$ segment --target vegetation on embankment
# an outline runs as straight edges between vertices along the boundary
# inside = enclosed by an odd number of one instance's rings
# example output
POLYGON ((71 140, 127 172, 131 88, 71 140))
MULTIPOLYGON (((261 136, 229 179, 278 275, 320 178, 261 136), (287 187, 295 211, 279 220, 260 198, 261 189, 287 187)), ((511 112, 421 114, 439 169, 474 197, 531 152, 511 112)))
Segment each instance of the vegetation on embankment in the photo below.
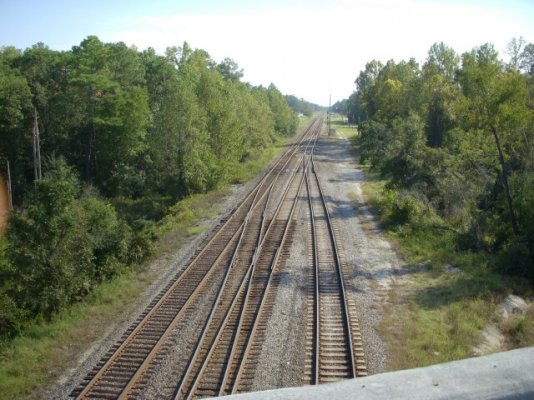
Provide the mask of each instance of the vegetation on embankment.
POLYGON ((534 69, 534 44, 522 45, 515 41, 516 54, 510 63, 503 63, 491 44, 486 44, 460 55, 442 43, 433 45, 422 67, 414 60, 382 63, 375 60, 369 62, 356 80, 358 89, 346 102, 335 105, 354 123, 359 121, 358 136, 353 139, 370 180, 365 189, 368 200, 390 239, 394 242, 407 264, 405 278, 398 278, 399 286, 392 293, 382 330, 390 346, 391 368, 407 368, 471 356, 475 345, 481 340, 481 330, 493 321, 506 334, 503 349, 534 344, 534 320, 532 311, 504 323, 497 318, 495 310, 500 301, 511 292, 532 299, 534 278, 534 183, 534 69))
POLYGON ((526 45, 522 53, 516 42, 516 55, 510 64, 503 63, 490 43, 458 56, 454 50, 441 43, 432 46, 426 61, 421 67, 414 59, 397 63, 391 60, 384 65, 376 60, 369 62, 356 80, 358 89, 347 103, 349 119, 360 120, 358 141, 362 161, 387 182, 385 188, 392 204, 390 220, 399 224, 424 218, 435 220, 437 230, 455 232, 457 249, 491 254, 493 268, 504 274, 521 276, 534 282, 534 185, 534 72, 532 68, 534 57, 534 44, 526 45))
MULTIPOLYGON (((166 213, 165 217, 151 226, 154 240, 150 242, 154 255, 143 261, 121 269, 113 277, 97 286, 81 301, 62 309, 49 318, 40 317, 24 324, 17 335, 11 339, 7 338, 0 342, 0 399, 48 397, 47 390, 54 389, 54 385, 60 378, 64 378, 69 369, 75 368, 82 354, 108 331, 110 325, 119 323, 127 317, 133 304, 132 300, 138 296, 157 279, 169 257, 195 236, 209 227, 204 221, 217 213, 219 205, 228 193, 228 185, 221 185, 217 189, 204 193, 190 195, 174 204, 166 213)), ((266 148, 258 157, 251 158, 240 164, 230 182, 245 182, 259 173, 273 157, 284 150, 292 138, 282 137, 277 139, 275 144, 266 148)), ((311 117, 299 118, 299 132, 311 121, 311 117)), ((132 209, 120 213, 133 216, 140 205, 130 205, 132 209)))
POLYGON ((40 43, 23 51, 10 47, 0 48, 0 160, 9 160, 15 208, 0 249, 0 338, 13 337, 35 318, 51 319, 58 311, 84 298, 100 284, 136 264, 150 254, 161 227, 156 225, 172 208, 177 201, 192 195, 224 187, 228 183, 246 180, 272 156, 273 145, 294 134, 299 119, 275 86, 255 87, 240 81, 243 72, 231 58, 216 64, 204 50, 193 50, 185 42, 182 48, 168 48, 163 57, 151 49, 140 51, 123 43, 104 43, 94 36, 90 36, 69 51, 55 51, 40 43), (39 131, 40 147, 36 138, 39 131))
POLYGON ((362 187, 369 206, 380 222, 388 238, 399 252, 405 264, 401 275, 393 286, 388 300, 384 306, 384 316, 379 329, 387 343, 389 354, 389 368, 393 370, 417 367, 469 357, 475 355, 474 348, 484 340, 482 330, 489 324, 494 323, 502 331, 505 341, 496 351, 534 345, 534 305, 526 315, 514 317, 513 321, 500 321, 497 309, 499 303, 509 294, 514 293, 532 300, 533 292, 529 282, 516 276, 506 276, 494 270, 492 266, 495 261, 488 253, 457 249, 457 234, 433 218, 421 218, 401 222, 393 217, 397 206, 391 190, 384 189, 388 182, 363 166, 369 181, 362 187))

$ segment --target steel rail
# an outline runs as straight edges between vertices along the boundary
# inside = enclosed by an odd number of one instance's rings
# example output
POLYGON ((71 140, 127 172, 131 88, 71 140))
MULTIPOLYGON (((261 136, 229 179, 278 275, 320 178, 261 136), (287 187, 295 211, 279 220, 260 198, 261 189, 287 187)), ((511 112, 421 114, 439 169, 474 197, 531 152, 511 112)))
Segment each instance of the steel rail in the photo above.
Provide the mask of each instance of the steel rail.
MULTIPOLYGON (((249 210, 241 228, 241 235, 234 251, 226 273, 218 291, 217 297, 213 304, 209 317, 201 332, 200 338, 198 343, 202 342, 205 336, 207 329, 213 319, 215 308, 219 303, 230 274, 237 257, 238 251, 241 245, 247 225, 253 211, 267 194, 267 199, 265 204, 262 208, 262 218, 258 240, 260 242, 265 220, 265 212, 271 196, 271 192, 275 182, 279 177, 282 171, 291 161, 291 157, 288 157, 282 167, 275 176, 268 188, 257 201, 259 190, 256 193, 252 203, 253 204, 249 210)), ((167 329, 165 333, 156 344, 141 366, 130 380, 127 385, 122 391, 118 399, 124 399, 128 397, 130 391, 134 388, 136 383, 140 380, 146 370, 176 325, 178 320, 183 316, 178 314, 175 319, 167 329)), ((190 360, 185 375, 187 376, 194 362, 190 360)), ((196 359, 200 346, 197 346, 191 360, 196 359)), ((184 314, 189 302, 182 307, 180 312, 184 314)), ((299 143, 300 145, 307 135, 305 133, 299 143)), ((297 151, 293 151, 292 155, 297 151)), ((194 292, 191 297, 195 294, 194 292)))
MULTIPOLYGON (((296 195, 289 214, 280 245, 277 250, 270 268, 268 281, 265 288, 261 296, 259 308, 255 315, 251 331, 246 341, 246 345, 242 356, 237 362, 237 370, 235 380, 230 392, 232 394, 236 393, 244 370, 245 360, 250 353, 253 341, 253 338, 258 328, 259 317, 263 312, 265 305, 265 297, 271 287, 273 274, 278 264, 281 252, 286 242, 289 230, 289 227, 297 205, 301 191, 304 178, 305 170, 299 184, 296 195)), ((229 370, 228 366, 231 365, 232 359, 231 357, 226 367, 223 382, 219 391, 219 395, 224 395, 229 378, 229 370)), ((233 347, 231 355, 233 356, 235 352, 235 347, 233 347)), ((238 334, 240 334, 240 330, 238 330, 238 334)))
POLYGON ((313 360, 312 365, 313 370, 312 379, 312 384, 319 384, 320 357, 320 325, 320 303, 319 280, 319 264, 318 249, 317 228, 315 222, 315 214, 313 208, 310 184, 308 173, 306 176, 306 181, 308 197, 308 202, 310 217, 312 239, 313 257, 314 285, 315 290, 314 303, 314 313, 313 318, 315 323, 314 336, 314 342, 312 360, 313 360))
MULTIPOLYGON (((316 181, 321 200, 321 203, 325 214, 328 227, 328 232, 333 245, 332 248, 336 268, 336 272, 339 280, 341 292, 343 313, 343 318, 347 332, 347 338, 349 349, 349 353, 350 365, 352 377, 357 377, 356 368, 356 362, 354 357, 353 344, 353 338, 346 289, 345 290, 344 276, 338 250, 337 242, 333 228, 331 218, 325 197, 323 192, 318 174, 316 172, 314 157, 313 152, 311 156, 312 171, 316 181)), ((315 368, 319 367, 317 364, 315 368)))
MULTIPOLYGON (((238 367, 233 387, 231 393, 233 393, 242 374, 242 366, 246 357, 249 353, 252 342, 251 338, 254 336, 257 328, 258 316, 262 313, 264 306, 264 298, 270 287, 272 279, 273 266, 277 265, 281 250, 287 238, 290 223, 292 219, 301 190, 304 175, 308 165, 306 162, 306 152, 311 145, 307 142, 302 159, 303 165, 303 176, 299 184, 286 224, 282 237, 281 243, 275 255, 270 268, 268 281, 265 289, 262 293, 258 312, 253 316, 254 320, 250 335, 247 340, 243 356, 237 360, 238 367)), ((223 381, 219 390, 219 396, 223 395, 229 380, 230 370, 229 366, 232 365, 236 350, 234 343, 238 343, 244 318, 244 311, 249 300, 250 289, 252 281, 251 279, 248 286, 246 295, 245 304, 242 309, 236 334, 234 337, 229 360, 224 368, 223 381)), ((312 132, 315 136, 313 147, 317 139, 317 135, 315 135, 316 125, 322 124, 322 117, 314 123, 312 132)), ((296 176, 296 172, 292 177, 291 182, 287 184, 286 196, 289 188, 296 176)), ((277 214, 280 211, 282 204, 281 200, 277 214)))
MULTIPOLYGON (((167 288, 165 293, 150 309, 145 315, 137 324, 133 331, 129 334, 109 357, 104 364, 98 371, 84 386, 76 398, 84 398, 93 390, 95 385, 116 361, 133 339, 137 337, 147 323, 159 309, 178 285, 180 285, 184 278, 201 257, 208 251, 211 245, 218 239, 221 232, 223 232, 225 227, 229 225, 233 218, 237 213, 247 202, 254 193, 255 197, 267 179, 271 176, 273 171, 278 167, 281 161, 285 158, 284 167, 295 151, 293 146, 281 156, 263 177, 253 190, 249 193, 243 201, 233 212, 230 218, 217 230, 213 236, 198 254, 194 258, 171 286, 167 288)), ((308 129, 306 129, 298 143, 300 144, 305 139, 308 129)), ((236 233, 242 231, 243 225, 236 229, 236 233)), ((210 275, 211 267, 206 273, 205 277, 210 275)), ((227 245, 232 242, 234 236, 228 240, 227 245)), ((193 296, 196 291, 195 289, 189 297, 193 296)), ((254 206, 253 202, 250 207, 254 206)), ((221 252, 223 255, 224 249, 221 252)))
MULTIPOLYGON (((298 168, 292 175, 291 179, 286 185, 284 192, 275 212, 275 217, 270 222, 255 251, 252 261, 242 282, 239 290, 234 298, 231 306, 227 310, 224 320, 219 327, 216 334, 209 345, 209 351, 203 360, 200 370, 195 375, 194 380, 185 394, 186 398, 190 398, 194 393, 200 381, 201 377, 207 366, 208 361, 212 356, 218 342, 222 336, 225 327, 241 295, 240 294, 243 289, 244 284, 248 281, 244 304, 240 310, 241 317, 248 301, 248 296, 252 282, 257 261, 266 239, 271 229, 290 188, 292 182, 298 171, 298 168)), ((184 390, 184 386, 190 379, 190 375, 193 363, 197 361, 195 356, 195 360, 191 360, 188 369, 175 393, 175 398, 179 398, 184 390)), ((238 335, 243 320, 240 316, 240 320, 237 331, 238 335)), ((234 336, 233 342, 235 342, 237 336, 234 336)), ((230 359, 231 360, 233 356, 233 350, 230 359)), ((266 220, 262 220, 262 229, 264 221, 266 220)), ((215 308, 211 313, 215 313, 215 308)))
MULTIPOLYGON (((250 295, 254 273, 258 259, 256 259, 254 263, 253 269, 245 297, 245 302, 242 309, 239 320, 238 327, 231 346, 231 351, 229 361, 224 369, 223 382, 222 382, 219 394, 222 395, 221 391, 224 391, 229 379, 230 366, 235 356, 236 348, 235 344, 238 343, 241 335, 241 331, 244 321, 245 312, 250 299, 250 295)), ((271 265, 268 284, 272 275, 272 266, 277 263, 282 246, 286 239, 289 227, 300 192, 302 181, 302 179, 298 187, 296 195, 294 200, 283 232, 281 244, 278 248, 271 265)), ((240 366, 242 365, 242 361, 248 352, 248 344, 251 340, 247 340, 247 344, 243 357, 237 361, 239 366, 236 378, 240 375, 240 366)), ((293 176, 285 194, 284 201, 289 191, 290 186, 293 182, 296 176, 296 172, 293 176)), ((261 310, 265 293, 266 293, 264 289, 260 303, 260 308, 261 310)), ((283 201, 281 201, 276 213, 277 216, 281 209, 283 201)), ((259 314, 259 310, 254 316, 254 326, 259 314)), ((276 215, 271 222, 275 221, 276 215)))
MULTIPOLYGON (((119 399, 126 399, 135 385, 140 379, 156 355, 159 351, 174 328, 185 313, 190 303, 184 305, 173 321, 151 351, 141 366, 130 380, 119 397, 119 399)), ((220 300, 222 291, 225 287, 229 277, 237 258, 238 253, 241 247, 251 214, 258 204, 257 199, 259 192, 258 190, 253 200, 254 205, 250 208, 245 218, 242 226, 240 230, 240 236, 236 245, 232 253, 232 256, 222 282, 219 288, 217 296, 214 302, 214 306, 218 304, 220 300)), ((267 190, 261 197, 259 201, 262 201, 266 193, 268 199, 270 195, 270 190, 267 190)), ((211 321, 211 314, 208 322, 211 321)), ((205 329, 205 327, 201 334, 202 336, 205 329)))
MULTIPOLYGON (((284 231, 281 243, 276 253, 270 269, 268 281, 265 289, 262 294, 258 311, 255 315, 253 324, 242 358, 237 361, 238 365, 235 380, 230 392, 232 394, 236 393, 242 376, 245 360, 251 349, 254 336, 258 328, 258 317, 263 313, 265 296, 269 291, 272 283, 272 279, 274 270, 278 264, 279 256, 287 238, 288 228, 291 220, 292 220, 301 191, 304 178, 307 174, 309 163, 309 157, 305 157, 310 146, 312 152, 315 147, 321 128, 324 119, 320 118, 314 126, 314 137, 313 144, 308 143, 304 150, 304 154, 302 159, 303 167, 303 174, 296 193, 295 200, 291 208, 286 227, 284 231)), ((223 381, 218 395, 223 395, 228 383, 229 375, 229 370, 228 366, 232 361, 235 348, 232 348, 232 355, 229 362, 226 367, 223 381)), ((241 332, 238 329, 238 334, 241 332)))
MULTIPOLYGON (((188 363, 187 367, 180 384, 176 390, 176 393, 180 393, 191 372, 200 352, 203 343, 205 339, 209 328, 213 320, 223 295, 223 291, 226 285, 229 275, 230 269, 229 269, 219 289, 217 297, 211 309, 210 314, 202 330, 194 352, 188 363)), ((265 211, 270 195, 270 191, 266 203, 262 211, 262 220, 261 225, 263 226, 265 211)), ((256 249, 257 249, 258 244, 261 240, 261 226, 260 228, 260 232, 257 239, 256 249)), ((249 272, 248 270, 244 277, 243 282, 247 279, 249 272)), ((256 252, 256 250, 252 258, 254 259, 256 252)), ((241 289, 241 286, 237 292, 238 294, 241 289)), ((232 264, 236 261, 233 258, 232 264)), ((237 253, 235 253, 234 257, 237 257, 237 253)), ((244 237, 242 236, 240 240, 244 237)))

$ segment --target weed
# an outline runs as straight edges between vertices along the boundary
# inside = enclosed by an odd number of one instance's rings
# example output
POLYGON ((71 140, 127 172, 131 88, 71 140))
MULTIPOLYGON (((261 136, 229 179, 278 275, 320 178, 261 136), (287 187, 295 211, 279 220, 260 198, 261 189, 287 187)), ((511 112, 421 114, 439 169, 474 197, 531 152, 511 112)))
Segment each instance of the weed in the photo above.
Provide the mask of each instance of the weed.
POLYGON ((534 345, 534 306, 530 306, 525 315, 513 315, 501 323, 501 329, 506 336, 511 348, 530 346, 534 345))
POLYGON ((33 392, 40 384, 56 381, 66 368, 75 367, 75 357, 80 346, 84 346, 102 335, 111 321, 120 320, 131 303, 131 299, 138 295, 151 278, 147 272, 139 274, 127 273, 101 285, 87 297, 86 301, 68 308, 53 317, 51 321, 37 320, 26 327, 20 335, 11 340, 0 343, 0 399, 19 399, 29 397, 44 397, 33 392))

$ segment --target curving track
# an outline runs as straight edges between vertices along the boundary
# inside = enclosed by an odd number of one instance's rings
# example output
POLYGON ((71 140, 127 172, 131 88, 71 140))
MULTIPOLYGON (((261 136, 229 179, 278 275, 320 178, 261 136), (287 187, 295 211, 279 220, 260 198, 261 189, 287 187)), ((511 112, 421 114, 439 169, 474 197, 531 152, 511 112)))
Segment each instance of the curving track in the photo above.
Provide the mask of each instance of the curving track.
POLYGON ((312 245, 310 284, 308 307, 308 367, 305 375, 311 384, 365 375, 365 364, 353 304, 344 291, 344 272, 337 250, 334 231, 313 159, 313 151, 323 125, 323 117, 314 121, 295 144, 270 168, 256 186, 190 261, 185 269, 172 280, 105 356, 71 395, 80 398, 124 399, 143 397, 143 389, 171 347, 170 338, 186 326, 192 315, 199 316, 204 322, 189 350, 183 357, 186 362, 175 368, 176 387, 166 389, 165 397, 180 399, 212 396, 247 391, 253 378, 267 323, 271 312, 276 290, 273 277, 275 271, 283 266, 293 238, 295 209, 306 202, 309 209, 312 245))

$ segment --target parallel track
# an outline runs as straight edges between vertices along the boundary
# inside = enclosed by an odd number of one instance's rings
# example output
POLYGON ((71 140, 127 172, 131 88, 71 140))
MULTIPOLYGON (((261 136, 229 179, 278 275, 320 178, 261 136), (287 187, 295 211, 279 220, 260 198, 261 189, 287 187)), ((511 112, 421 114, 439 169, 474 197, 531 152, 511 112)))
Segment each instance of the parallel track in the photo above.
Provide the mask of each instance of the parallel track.
MULTIPOLYGON (((175 393, 175 399, 220 395, 236 392, 238 382, 244 377, 241 361, 250 356, 250 340, 254 332, 258 314, 265 298, 266 290, 272 278, 272 271, 280 260, 280 249, 287 245, 291 230, 293 213, 298 200, 298 196, 303 180, 297 178, 303 174, 299 167, 293 173, 282 198, 259 244, 254 258, 250 264, 247 273, 239 291, 239 295, 234 297, 232 305, 224 314, 224 320, 222 324, 211 324, 205 336, 201 340, 198 348, 203 350, 206 355, 199 357, 200 351, 191 360, 187 371, 175 393)), ((214 309, 214 313, 222 314, 223 310, 219 307, 214 309)))
MULTIPOLYGON (((318 119, 311 125, 297 145, 292 146, 266 174, 252 191, 213 235, 204 247, 192 259, 182 273, 178 274, 154 300, 88 375, 82 383, 71 395, 80 398, 100 398, 109 399, 137 397, 140 388, 152 373, 155 365, 164 355, 168 345, 168 340, 172 333, 194 310, 194 305, 202 299, 217 305, 223 293, 230 299, 239 287, 239 280, 248 279, 245 267, 258 260, 257 244, 260 240, 269 243, 266 239, 265 226, 265 216, 272 189, 277 183, 281 174, 295 162, 294 156, 305 143, 306 139, 322 125, 322 120, 318 119), (222 281, 216 298, 208 289, 215 286, 222 281)), ((271 248, 280 243, 275 241, 265 248, 271 248)))

